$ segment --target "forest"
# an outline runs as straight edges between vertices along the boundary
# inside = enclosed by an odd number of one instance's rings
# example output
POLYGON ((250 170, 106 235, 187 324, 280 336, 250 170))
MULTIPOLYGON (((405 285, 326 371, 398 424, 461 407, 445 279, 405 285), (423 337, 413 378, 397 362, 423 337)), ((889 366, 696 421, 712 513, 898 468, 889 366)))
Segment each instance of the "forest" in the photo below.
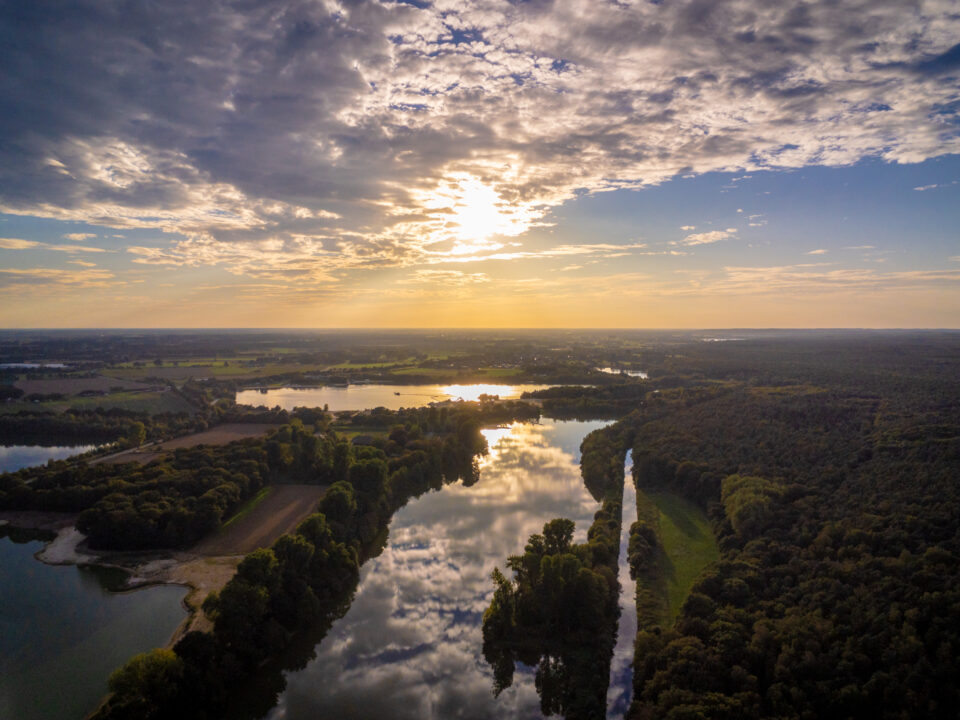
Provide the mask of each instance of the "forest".
POLYGON ((960 488, 960 376, 955 352, 926 353, 921 346, 875 345, 872 357, 847 345, 831 358, 815 354, 807 344, 796 349, 803 362, 774 362, 766 348, 751 361, 739 355, 735 365, 724 352, 702 371, 724 381, 714 386, 663 390, 622 422, 633 429, 634 479, 639 489, 667 488, 701 504, 711 517, 721 550, 720 562, 700 578, 672 627, 653 622, 644 572, 657 550, 657 535, 642 515, 631 536, 631 562, 638 574, 639 633, 635 645, 635 696, 631 715, 638 718, 849 717, 956 717, 959 710, 957 646, 960 641, 960 488))

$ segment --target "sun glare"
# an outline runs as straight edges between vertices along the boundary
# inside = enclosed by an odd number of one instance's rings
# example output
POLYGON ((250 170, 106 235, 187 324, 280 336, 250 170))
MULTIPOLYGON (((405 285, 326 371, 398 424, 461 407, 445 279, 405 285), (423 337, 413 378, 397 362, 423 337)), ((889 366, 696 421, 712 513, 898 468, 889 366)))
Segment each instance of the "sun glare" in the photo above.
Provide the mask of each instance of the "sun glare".
POLYGON ((470 179, 459 182, 458 195, 451 221, 457 225, 456 236, 463 241, 484 241, 493 235, 511 231, 512 222, 510 218, 500 211, 500 198, 494 189, 475 179, 470 179))

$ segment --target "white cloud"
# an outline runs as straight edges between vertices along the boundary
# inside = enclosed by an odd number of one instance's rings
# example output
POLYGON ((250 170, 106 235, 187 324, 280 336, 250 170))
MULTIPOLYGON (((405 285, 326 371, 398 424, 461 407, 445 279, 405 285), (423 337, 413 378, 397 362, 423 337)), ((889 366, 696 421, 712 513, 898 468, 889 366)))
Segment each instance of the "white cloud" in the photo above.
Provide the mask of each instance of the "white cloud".
POLYGON ((68 245, 45 245, 44 247, 49 250, 73 254, 80 253, 99 253, 108 252, 104 249, 90 246, 68 245))
POLYGON ((692 225, 685 225, 680 227, 681 230, 686 231, 691 231, 696 229, 696 226, 692 225))
POLYGON ((684 239, 675 241, 670 244, 691 246, 715 243, 724 240, 729 239, 737 230, 726 229, 728 230, 719 230, 687 235, 684 239))
POLYGON ((425 283, 434 283, 459 286, 490 282, 490 278, 484 273, 468 273, 452 270, 417 270, 412 274, 408 280, 400 282, 425 283))
POLYGON ((117 283, 112 272, 105 270, 68 270, 45 268, 30 268, 28 269, 0 269, 0 289, 7 291, 28 286, 73 286, 86 288, 95 287, 105 287, 117 283))
POLYGON ((65 239, 76 242, 82 242, 89 239, 95 238, 98 236, 93 233, 69 233, 62 236, 65 239))
POLYGON ((812 255, 824 255, 830 252, 826 249, 816 249, 814 250, 809 251, 805 254, 812 255))
POLYGON ((0 238, 0 249, 6 249, 15 250, 32 248, 40 245, 39 242, 17 238, 0 238))

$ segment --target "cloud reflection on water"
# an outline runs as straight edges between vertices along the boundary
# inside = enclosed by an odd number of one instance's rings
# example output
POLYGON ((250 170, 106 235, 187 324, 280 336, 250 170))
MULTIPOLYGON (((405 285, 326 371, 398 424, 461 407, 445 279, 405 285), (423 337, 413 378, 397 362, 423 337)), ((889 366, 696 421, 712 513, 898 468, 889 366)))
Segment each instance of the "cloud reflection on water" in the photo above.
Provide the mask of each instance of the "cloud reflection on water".
POLYGON ((520 424, 484 431, 491 451, 481 463, 480 481, 468 489, 459 483, 420 497, 396 514, 391 524, 389 544, 381 555, 364 565, 358 592, 347 615, 335 623, 305 670, 287 675, 287 689, 270 715, 271 720, 326 717, 349 718, 452 718, 541 717, 532 674, 519 669, 512 687, 494 699, 491 670, 482 657, 481 619, 493 591, 489 573, 510 555, 520 552, 529 534, 540 531, 545 521, 561 515, 576 521, 578 540, 583 540, 597 505, 585 489, 579 471, 579 443, 586 434, 606 422, 545 422, 541 424, 520 424))

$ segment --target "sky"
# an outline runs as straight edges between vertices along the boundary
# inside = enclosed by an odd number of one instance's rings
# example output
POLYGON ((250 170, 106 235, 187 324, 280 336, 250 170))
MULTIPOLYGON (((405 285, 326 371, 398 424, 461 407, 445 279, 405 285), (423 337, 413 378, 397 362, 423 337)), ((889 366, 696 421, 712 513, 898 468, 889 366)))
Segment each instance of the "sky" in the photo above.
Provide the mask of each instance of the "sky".
POLYGON ((146 2, 38 0, 0 4, 0 327, 960 327, 960 15, 955 0, 807 2, 683 0, 494 0, 146 2))

